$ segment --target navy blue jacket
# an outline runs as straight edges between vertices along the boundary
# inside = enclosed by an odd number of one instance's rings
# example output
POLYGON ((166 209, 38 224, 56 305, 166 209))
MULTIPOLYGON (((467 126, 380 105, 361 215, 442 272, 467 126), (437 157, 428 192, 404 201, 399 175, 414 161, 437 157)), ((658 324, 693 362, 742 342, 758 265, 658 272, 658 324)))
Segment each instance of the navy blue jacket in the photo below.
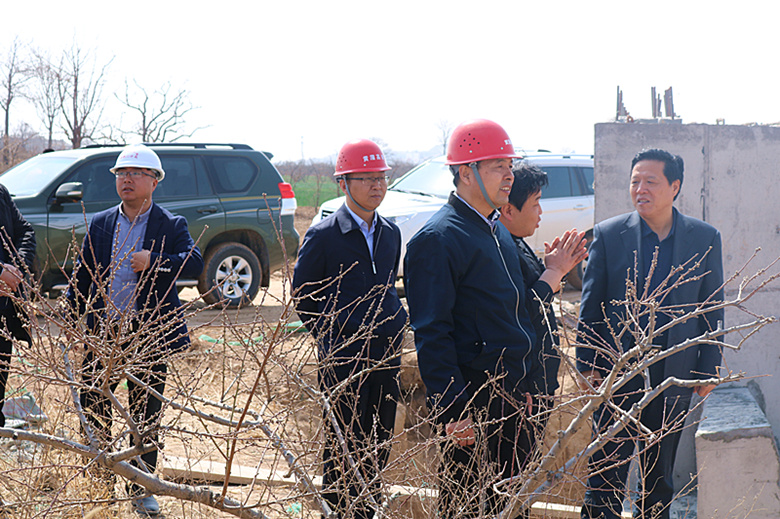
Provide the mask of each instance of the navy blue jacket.
MULTIPOLYGON (((24 272, 24 266, 20 260, 32 271, 36 250, 36 239, 34 230, 31 224, 26 221, 17 207, 5 186, 0 185, 0 272, 2 272, 2 264, 11 263, 24 272)), ((8 308, 10 304, 10 297, 0 297, 0 311, 8 308)))
POLYGON ((512 236, 517 246, 526 289, 526 306, 537 337, 534 358, 534 363, 530 377, 535 393, 552 396, 559 386, 557 377, 560 364, 560 354, 556 347, 559 343, 557 332, 557 321, 553 307, 554 292, 547 283, 539 279, 545 268, 544 264, 521 237, 512 236))
POLYGON ((405 259, 404 277, 411 324, 414 331, 420 371, 427 390, 429 405, 434 407, 441 422, 461 418, 470 397, 480 388, 472 386, 468 373, 464 375, 463 369, 503 376, 508 389, 529 391, 527 376, 532 362, 531 355, 535 335, 525 307, 525 287, 516 245, 507 229, 499 222, 493 229, 475 212, 453 194, 446 203, 408 243, 405 259))
MULTIPOLYGON (((203 260, 199 248, 195 246, 184 217, 176 216, 154 203, 151 208, 143 243, 142 249, 151 251, 150 268, 138 274, 139 291, 135 303, 142 323, 156 321, 166 324, 160 347, 168 351, 174 351, 188 346, 190 342, 185 321, 180 310, 181 304, 175 282, 180 277, 197 278, 203 270, 203 260), (170 325, 169 319, 179 320, 175 326, 170 325)), ((86 297, 95 298, 87 319, 87 325, 93 330, 98 328, 106 303, 99 294, 91 272, 97 273, 96 281, 108 284, 110 277, 111 256, 119 210, 118 206, 95 214, 90 224, 76 268, 75 292, 72 285, 68 288, 67 297, 73 308, 81 315, 86 311, 86 297)))
POLYGON ((322 355, 359 356, 364 345, 359 341, 343 346, 344 342, 358 334, 371 330, 371 336, 385 339, 377 342, 379 349, 370 351, 370 357, 378 360, 385 357, 387 341, 398 344, 408 317, 400 301, 395 286, 401 248, 401 236, 398 227, 381 216, 377 218, 374 240, 373 263, 364 235, 346 207, 342 206, 335 213, 308 229, 302 243, 294 270, 293 291, 296 298, 296 311, 306 327, 317 340, 322 355), (339 346, 339 351, 335 353, 334 346, 339 346))
MULTIPOLYGON (((631 333, 623 332, 618 349, 610 332, 610 327, 618 334, 622 328, 620 324, 626 313, 625 306, 618 302, 626 300, 626 279, 638 278, 638 293, 642 294, 645 268, 642 263, 641 238, 641 218, 636 211, 608 219, 594 227, 594 240, 589 251, 589 261, 585 272, 578 330, 579 342, 623 352, 633 347, 634 343, 631 333), (635 260, 639 274, 635 275, 635 260)), ((685 277, 688 281, 671 291, 663 302, 663 306, 675 306, 676 311, 688 311, 707 300, 722 301, 723 268, 720 233, 709 224, 681 214, 674 208, 675 226, 672 265, 677 266, 687 262, 689 267, 705 258, 694 272, 685 277)), ((719 347, 712 345, 700 345, 685 349, 664 362, 664 379, 671 376, 683 379, 696 379, 714 375, 723 358, 719 347)), ((697 319, 690 319, 668 330, 666 348, 715 329, 719 320, 724 320, 723 309, 710 312, 697 319)), ((581 372, 596 368, 604 373, 612 367, 611 359, 588 346, 577 347, 577 367, 581 372)), ((691 390, 673 387, 665 392, 666 397, 690 394, 691 390)))

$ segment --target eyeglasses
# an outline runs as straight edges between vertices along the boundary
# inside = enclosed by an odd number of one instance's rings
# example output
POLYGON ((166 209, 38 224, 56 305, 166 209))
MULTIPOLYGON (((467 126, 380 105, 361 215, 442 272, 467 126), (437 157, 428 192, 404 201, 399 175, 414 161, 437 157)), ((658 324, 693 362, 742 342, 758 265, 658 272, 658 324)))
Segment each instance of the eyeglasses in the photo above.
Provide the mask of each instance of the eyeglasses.
POLYGON ((119 170, 113 173, 118 178, 122 178, 129 177, 135 179, 141 176, 147 176, 151 178, 157 179, 157 176, 141 171, 125 171, 119 170))
POLYGON ((386 184, 389 180, 389 176, 379 176, 377 177, 347 177, 348 180, 361 181, 364 186, 369 186, 386 184))

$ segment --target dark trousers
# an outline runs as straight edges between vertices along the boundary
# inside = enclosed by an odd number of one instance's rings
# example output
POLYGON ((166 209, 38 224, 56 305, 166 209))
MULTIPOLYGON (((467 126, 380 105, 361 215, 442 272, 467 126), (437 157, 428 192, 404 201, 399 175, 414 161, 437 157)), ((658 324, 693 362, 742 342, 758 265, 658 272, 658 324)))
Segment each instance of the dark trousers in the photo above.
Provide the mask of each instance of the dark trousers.
MULTIPOLYGON (((162 402, 147 392, 146 388, 128 380, 129 411, 142 433, 144 443, 158 443, 157 429, 160 418, 162 402)), ((80 402, 90 426, 103 446, 111 443, 112 408, 110 400, 98 390, 83 389, 80 394, 80 402)), ((103 377, 108 375, 104 370, 103 359, 97 358, 91 350, 85 356, 82 366, 82 380, 87 385, 99 387, 104 383, 103 377)), ((167 370, 167 365, 158 358, 156 362, 152 362, 148 369, 135 373, 136 377, 160 394, 164 392, 167 370)), ((152 473, 156 470, 158 450, 154 450, 143 454, 141 458, 148 471, 152 473)), ((114 392, 119 382, 119 377, 112 376, 109 382, 109 389, 114 392)), ((141 493, 143 489, 131 484, 130 489, 133 494, 141 493)), ((130 433, 131 444, 136 445, 135 437, 130 433)), ((133 465, 139 465, 133 460, 133 465)))
MULTIPOLYGON (((367 360, 368 352, 361 350, 353 357, 335 357, 321 358, 318 374, 321 391, 327 396, 349 453, 376 503, 381 506, 380 476, 389 458, 397 404, 400 394, 398 383, 399 363, 397 358, 389 365, 380 361, 367 360)), ((370 519, 375 512, 352 466, 348 460, 329 417, 324 414, 325 445, 323 451, 323 496, 341 519, 370 519)), ((381 351, 389 351, 386 341, 375 339, 370 344, 376 358, 382 358, 381 351)))
MULTIPOLYGON (((589 472, 588 485, 581 514, 582 518, 596 518, 615 519, 620 517, 630 462, 636 444, 639 464, 639 485, 636 505, 638 517, 669 519, 669 504, 674 496, 673 479, 673 470, 684 419, 690 403, 690 395, 676 397, 657 397, 641 413, 640 422, 652 431, 656 431, 663 435, 660 440, 649 442, 643 441, 636 427, 626 427, 602 449, 591 457, 588 467, 589 472)), ((593 416, 594 434, 602 432, 615 421, 614 413, 603 405, 593 416)), ((633 404, 639 401, 642 395, 638 393, 624 395, 615 398, 621 409, 629 410, 633 404)), ((631 385, 638 390, 642 385, 638 382, 631 385)))
MULTIPOLYGON (((493 483, 522 473, 534 451, 540 426, 529 419, 524 393, 516 390, 507 392, 499 383, 489 382, 485 373, 462 368, 463 374, 470 383, 470 387, 478 388, 476 394, 471 394, 473 404, 469 412, 475 424, 475 444, 471 446, 459 446, 449 438, 442 440, 438 507, 441 518, 491 517, 500 512, 507 504, 507 500, 494 491, 493 483)), ((511 487, 504 486, 501 490, 508 492, 520 486, 519 482, 511 487)), ((526 512, 516 517, 528 517, 526 512)))
MULTIPOLYGON (((11 303, 7 303, 9 307, 0 311, 0 326, 4 327, 10 336, 29 343, 31 339, 27 330, 23 327, 21 319, 17 316, 16 312, 11 303)), ((12 351, 13 343, 4 336, 0 334, 0 410, 5 402, 5 394, 12 351)), ((0 427, 5 427, 5 416, 0 412, 0 427)))

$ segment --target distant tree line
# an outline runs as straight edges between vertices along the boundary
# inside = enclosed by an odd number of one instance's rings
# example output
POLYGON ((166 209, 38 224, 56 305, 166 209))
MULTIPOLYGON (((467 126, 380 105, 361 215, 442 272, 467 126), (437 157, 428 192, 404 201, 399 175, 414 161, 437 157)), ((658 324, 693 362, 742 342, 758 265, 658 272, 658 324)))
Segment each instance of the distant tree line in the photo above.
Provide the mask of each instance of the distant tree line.
MULTIPOLYGON (((43 150, 64 147, 77 148, 90 143, 110 143, 123 144, 132 139, 147 142, 171 142, 190 136, 200 128, 191 129, 185 119, 196 107, 189 101, 189 90, 176 88, 168 82, 152 88, 126 79, 122 94, 106 95, 107 77, 113 58, 101 63, 93 50, 87 50, 74 43, 56 56, 24 43, 17 37, 0 57, 0 109, 3 115, 2 139, 0 151, 0 172, 43 150), (132 122, 117 125, 106 123, 103 117, 104 109, 113 102, 132 122), (33 123, 16 118, 17 109, 25 103, 34 107, 38 120, 33 123), (36 131, 35 127, 43 129, 43 136, 36 131)), ((122 88, 108 90, 121 92, 122 88)))

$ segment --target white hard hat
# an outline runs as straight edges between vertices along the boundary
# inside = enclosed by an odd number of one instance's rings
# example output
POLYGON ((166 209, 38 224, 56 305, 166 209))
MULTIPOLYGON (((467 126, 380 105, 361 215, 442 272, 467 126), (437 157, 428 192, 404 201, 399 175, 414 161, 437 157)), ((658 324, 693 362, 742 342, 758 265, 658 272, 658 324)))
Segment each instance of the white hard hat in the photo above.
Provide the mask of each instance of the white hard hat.
POLYGON ((158 181, 163 181, 165 173, 162 168, 160 159, 155 152, 142 144, 133 144, 125 147, 118 157, 115 166, 109 170, 114 173, 121 168, 133 167, 150 169, 156 171, 158 181))

